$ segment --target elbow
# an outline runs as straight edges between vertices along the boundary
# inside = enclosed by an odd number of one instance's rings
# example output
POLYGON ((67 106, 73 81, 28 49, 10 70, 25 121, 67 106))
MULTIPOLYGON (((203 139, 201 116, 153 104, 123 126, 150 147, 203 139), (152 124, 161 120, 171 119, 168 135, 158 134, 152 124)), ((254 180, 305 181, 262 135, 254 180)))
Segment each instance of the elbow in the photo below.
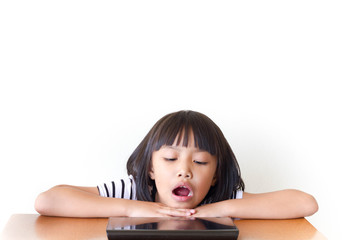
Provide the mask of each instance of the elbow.
POLYGON ((294 211, 293 212, 289 218, 295 218, 308 217, 314 214, 318 211, 318 204, 316 200, 313 196, 309 194, 299 190, 292 189, 287 192, 292 195, 291 199, 291 207, 294 211))
POLYGON ((304 210, 304 217, 306 217, 310 216, 314 214, 318 211, 319 207, 317 202, 313 195, 307 194, 305 194, 303 206, 304 206, 303 212, 304 210))
POLYGON ((317 202, 315 198, 312 196, 311 197, 310 204, 311 206, 309 210, 309 215, 307 216, 310 216, 314 214, 318 211, 319 207, 317 202))
POLYGON ((35 201, 34 207, 37 212, 42 215, 54 215, 54 210, 56 205, 56 201, 58 197, 56 194, 57 189, 67 185, 59 185, 52 188, 47 191, 40 193, 37 197, 35 201))
POLYGON ((39 194, 35 201, 34 207, 37 212, 42 215, 48 215, 49 207, 49 200, 46 192, 42 192, 44 193, 39 194))

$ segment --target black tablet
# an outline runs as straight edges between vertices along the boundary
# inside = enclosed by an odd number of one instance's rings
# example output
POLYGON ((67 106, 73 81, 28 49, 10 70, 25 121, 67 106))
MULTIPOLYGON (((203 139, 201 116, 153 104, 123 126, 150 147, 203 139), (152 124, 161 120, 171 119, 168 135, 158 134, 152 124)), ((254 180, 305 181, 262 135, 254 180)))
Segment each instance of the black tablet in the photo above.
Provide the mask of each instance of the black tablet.
POLYGON ((183 240, 186 239, 204 239, 208 240, 213 239, 229 239, 236 240, 239 232, 231 218, 198 218, 194 219, 184 218, 147 218, 133 217, 129 218, 125 217, 110 217, 107 226, 107 233, 108 239, 140 239, 138 240, 147 239, 172 239, 170 240, 179 239, 183 240))

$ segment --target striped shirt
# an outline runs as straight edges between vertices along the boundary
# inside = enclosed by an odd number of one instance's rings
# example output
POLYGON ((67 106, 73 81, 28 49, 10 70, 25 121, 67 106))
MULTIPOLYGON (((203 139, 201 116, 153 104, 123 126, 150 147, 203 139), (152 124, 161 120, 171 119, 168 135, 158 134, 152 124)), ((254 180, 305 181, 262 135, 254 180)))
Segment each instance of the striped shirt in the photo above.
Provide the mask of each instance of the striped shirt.
MULTIPOLYGON (((104 183, 97 186, 100 196, 105 197, 120 198, 125 199, 136 200, 136 185, 134 179, 132 175, 130 175, 128 179, 120 179, 116 181, 112 181, 108 183, 104 183)), ((234 191, 230 199, 241 199, 243 196, 243 191, 239 190, 235 191, 234 191)))
POLYGON ((108 183, 101 184, 97 186, 100 196, 105 197, 120 198, 125 199, 136 200, 136 185, 132 175, 130 175, 128 179, 120 179, 117 181, 112 181, 108 183))

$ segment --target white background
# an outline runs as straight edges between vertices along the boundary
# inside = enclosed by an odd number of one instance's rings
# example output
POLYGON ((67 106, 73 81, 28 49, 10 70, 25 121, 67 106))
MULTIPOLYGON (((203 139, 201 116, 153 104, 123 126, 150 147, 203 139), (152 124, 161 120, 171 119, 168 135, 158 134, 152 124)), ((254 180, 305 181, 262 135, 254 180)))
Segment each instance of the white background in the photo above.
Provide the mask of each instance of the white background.
POLYGON ((358 185, 360 181, 357 163, 360 159, 359 69, 360 65, 359 4, 354 1, 129 1, 0 1, 0 115, 1 207, 0 228, 4 227, 12 213, 35 213, 33 206, 37 194, 57 184, 67 184, 92 186, 124 175, 127 158, 156 121, 167 113, 183 109, 190 109, 203 112, 215 121, 223 131, 238 158, 248 192, 264 192, 287 188, 297 188, 313 194, 318 200, 320 211, 307 219, 329 239, 343 239, 357 233, 359 209, 358 185))

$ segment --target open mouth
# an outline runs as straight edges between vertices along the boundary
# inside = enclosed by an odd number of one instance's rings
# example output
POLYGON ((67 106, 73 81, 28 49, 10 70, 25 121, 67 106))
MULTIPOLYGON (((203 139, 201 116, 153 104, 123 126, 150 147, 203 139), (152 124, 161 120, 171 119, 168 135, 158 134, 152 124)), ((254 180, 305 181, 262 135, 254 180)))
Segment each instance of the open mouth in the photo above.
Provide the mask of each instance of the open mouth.
POLYGON ((181 197, 189 197, 193 195, 192 191, 187 186, 183 185, 178 187, 177 187, 171 192, 175 195, 181 197))

